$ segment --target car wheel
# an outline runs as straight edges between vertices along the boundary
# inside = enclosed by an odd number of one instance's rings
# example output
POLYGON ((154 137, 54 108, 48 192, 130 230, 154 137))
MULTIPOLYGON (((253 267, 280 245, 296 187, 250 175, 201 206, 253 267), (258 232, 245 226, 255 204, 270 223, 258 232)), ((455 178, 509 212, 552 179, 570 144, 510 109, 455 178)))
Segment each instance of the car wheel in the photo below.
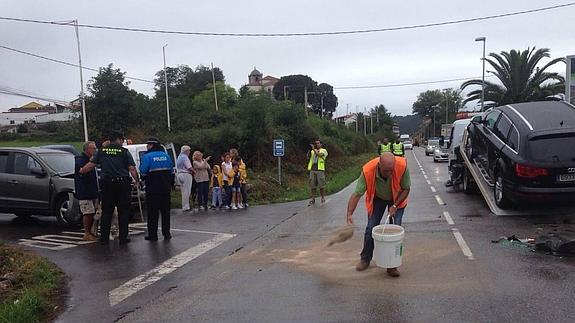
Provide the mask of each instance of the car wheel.
POLYGON ((72 206, 70 199, 68 194, 63 194, 57 198, 54 209, 54 215, 55 215, 59 225, 64 226, 76 226, 80 225, 81 219, 80 217, 80 222, 72 221, 68 219, 67 214, 72 206))
POLYGON ((466 194, 472 194, 473 192, 473 185, 469 172, 465 167, 463 170, 462 178, 462 182, 463 192, 466 194))
POLYGON ((494 195, 495 202, 498 207, 502 209, 505 209, 510 207, 510 202, 506 195, 504 188, 503 182, 503 178, 498 171, 495 174, 494 195))

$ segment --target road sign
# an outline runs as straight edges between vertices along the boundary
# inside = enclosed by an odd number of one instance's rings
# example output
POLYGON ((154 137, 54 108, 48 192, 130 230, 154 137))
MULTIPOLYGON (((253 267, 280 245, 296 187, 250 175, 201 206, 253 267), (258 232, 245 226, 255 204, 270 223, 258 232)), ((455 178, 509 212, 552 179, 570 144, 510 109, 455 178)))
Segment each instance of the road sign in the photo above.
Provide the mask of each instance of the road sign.
POLYGON ((285 152, 285 147, 284 140, 282 139, 275 139, 273 143, 273 153, 274 157, 279 157, 284 156, 285 152))

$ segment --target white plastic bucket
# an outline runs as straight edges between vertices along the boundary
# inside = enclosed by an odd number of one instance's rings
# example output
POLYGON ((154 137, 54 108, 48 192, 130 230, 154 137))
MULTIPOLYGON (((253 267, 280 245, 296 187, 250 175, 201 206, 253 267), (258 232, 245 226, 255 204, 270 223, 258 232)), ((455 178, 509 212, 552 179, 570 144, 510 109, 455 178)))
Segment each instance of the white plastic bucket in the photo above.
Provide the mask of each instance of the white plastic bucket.
POLYGON ((384 224, 373 227, 372 236, 374 240, 374 249, 373 258, 377 266, 384 268, 395 268, 401 266, 402 263, 403 247, 404 230, 401 226, 392 224, 384 224))

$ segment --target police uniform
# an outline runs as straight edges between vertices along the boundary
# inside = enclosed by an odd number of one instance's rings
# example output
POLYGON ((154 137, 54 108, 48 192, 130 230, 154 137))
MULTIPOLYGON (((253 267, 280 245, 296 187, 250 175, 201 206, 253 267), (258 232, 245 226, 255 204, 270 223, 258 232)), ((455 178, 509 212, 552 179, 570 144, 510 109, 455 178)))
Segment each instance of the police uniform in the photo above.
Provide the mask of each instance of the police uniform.
POLYGON ((122 147, 113 141, 112 143, 98 150, 92 157, 90 161, 95 164, 99 164, 101 168, 101 179, 100 184, 101 188, 102 202, 101 235, 100 242, 104 244, 108 242, 110 232, 112 216, 116 207, 118 212, 119 238, 120 243, 124 243, 129 242, 128 235, 128 228, 130 213, 131 191, 131 185, 132 179, 129 172, 129 166, 136 166, 133 158, 127 149, 122 147))
POLYGON ((147 153, 143 155, 139 169, 142 177, 146 183, 146 200, 148 211, 147 222, 148 236, 146 236, 146 240, 154 241, 158 240, 157 236, 159 213, 161 213, 162 231, 165 240, 171 239, 170 228, 170 195, 172 186, 173 174, 173 164, 171 159, 168 154, 164 151, 159 142, 155 139, 150 139, 147 143, 153 146, 147 153))
POLYGON ((380 155, 384 153, 385 152, 390 152, 392 151, 391 147, 391 143, 383 144, 383 143, 378 147, 379 149, 378 154, 380 155))

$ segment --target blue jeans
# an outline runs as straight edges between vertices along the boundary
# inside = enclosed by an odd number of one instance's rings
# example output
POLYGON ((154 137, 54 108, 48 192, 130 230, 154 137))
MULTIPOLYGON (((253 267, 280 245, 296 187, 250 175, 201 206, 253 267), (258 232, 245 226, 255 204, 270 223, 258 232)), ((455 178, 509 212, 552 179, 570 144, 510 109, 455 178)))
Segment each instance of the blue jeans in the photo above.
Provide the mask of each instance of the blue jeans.
POLYGON ((222 207, 222 188, 220 187, 213 187, 212 190, 212 206, 216 207, 217 206, 222 207))
MULTIPOLYGON (((391 201, 385 201, 378 198, 374 197, 373 213, 368 218, 368 223, 365 232, 364 240, 364 244, 363 248, 361 252, 361 260, 366 262, 370 262, 373 256, 374 245, 374 241, 372 237, 372 229, 381 223, 386 209, 390 206, 393 205, 391 201)), ((389 223, 392 224, 401 225, 404 211, 404 208, 399 208, 396 212, 395 217, 390 219, 389 223)))

